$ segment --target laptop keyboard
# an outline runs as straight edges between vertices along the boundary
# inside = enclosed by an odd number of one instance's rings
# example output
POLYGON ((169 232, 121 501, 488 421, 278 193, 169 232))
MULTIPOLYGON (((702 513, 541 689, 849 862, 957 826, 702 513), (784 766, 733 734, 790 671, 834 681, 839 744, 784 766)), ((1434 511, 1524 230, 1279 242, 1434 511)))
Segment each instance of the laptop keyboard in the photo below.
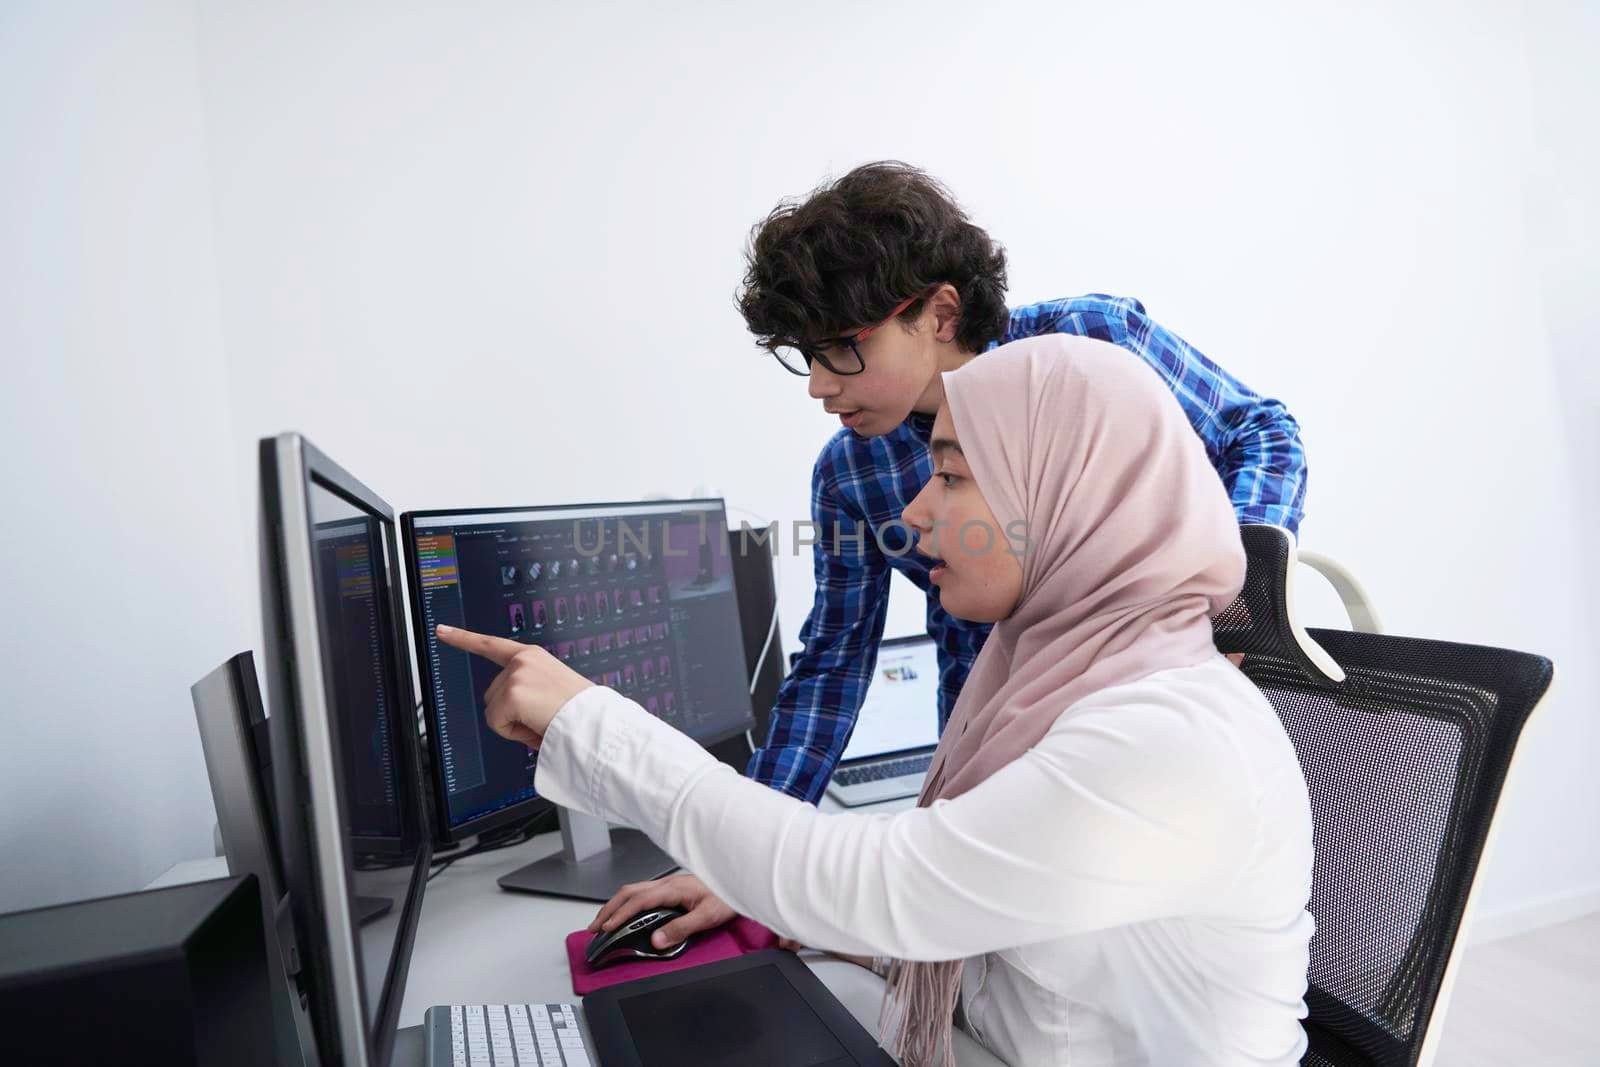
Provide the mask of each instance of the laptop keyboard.
POLYGON ((932 753, 885 762, 854 767, 836 772, 832 779, 839 785, 847 786, 925 773, 931 764, 932 753))
POLYGON ((591 1067, 593 1063, 571 1004, 455 1005, 450 1007, 451 1042, 454 1067, 591 1067))

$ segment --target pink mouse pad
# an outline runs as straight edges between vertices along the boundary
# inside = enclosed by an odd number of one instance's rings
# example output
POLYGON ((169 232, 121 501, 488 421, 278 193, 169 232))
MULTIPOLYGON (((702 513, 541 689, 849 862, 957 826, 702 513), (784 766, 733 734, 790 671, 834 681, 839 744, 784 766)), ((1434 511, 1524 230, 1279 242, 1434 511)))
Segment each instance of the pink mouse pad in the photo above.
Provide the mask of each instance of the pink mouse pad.
POLYGON ((566 945, 574 993, 581 997, 597 989, 637 979, 671 972, 776 947, 779 938, 765 926, 747 918, 739 917, 715 930, 693 936, 690 946, 679 956, 671 960, 653 961, 640 960, 616 963, 600 969, 590 968, 585 959, 588 944, 594 935, 585 929, 568 934, 566 945))

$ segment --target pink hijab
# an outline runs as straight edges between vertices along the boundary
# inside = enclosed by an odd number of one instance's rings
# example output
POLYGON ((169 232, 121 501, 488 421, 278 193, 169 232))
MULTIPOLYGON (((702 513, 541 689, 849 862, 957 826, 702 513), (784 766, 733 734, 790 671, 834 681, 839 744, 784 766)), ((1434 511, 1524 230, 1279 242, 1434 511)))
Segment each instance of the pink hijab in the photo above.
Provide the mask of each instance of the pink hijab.
MULTIPOLYGON (((1229 496, 1174 396, 1150 366, 1113 343, 1060 334, 1015 341, 944 375, 946 398, 965 458, 1002 531, 1027 533, 1009 546, 1022 554, 1023 592, 1012 614, 995 625, 970 672, 936 752, 919 804, 960 796, 1037 744, 1065 710, 1089 694, 1166 669, 1196 665, 1215 654, 1209 618, 1229 605, 1241 589, 1246 561, 1229 496)), ((960 990, 961 960, 935 963, 896 962, 891 972, 885 1030, 907 1067, 951 1062, 951 1018, 960 990)))

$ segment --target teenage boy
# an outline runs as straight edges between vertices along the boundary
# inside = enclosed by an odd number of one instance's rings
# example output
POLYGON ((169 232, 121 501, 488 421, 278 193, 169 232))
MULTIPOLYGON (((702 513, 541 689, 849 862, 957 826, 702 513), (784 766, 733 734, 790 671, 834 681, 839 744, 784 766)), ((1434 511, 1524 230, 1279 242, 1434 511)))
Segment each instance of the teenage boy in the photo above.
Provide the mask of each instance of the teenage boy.
MULTIPOLYGON (((927 594, 926 631, 936 640, 940 665, 939 720, 943 726, 990 627, 954 619, 943 611, 927 557, 908 549, 899 516, 933 474, 927 439, 943 396, 942 375, 1002 343, 1051 332, 1073 333, 1115 343, 1153 367, 1173 391, 1230 493, 1239 522, 1299 526, 1306 487, 1306 465, 1297 424, 1282 404, 1256 394, 1148 315, 1135 299, 1092 294, 1007 309, 1005 253, 932 177, 904 163, 882 162, 863 165, 798 202, 781 203, 754 231, 738 305, 752 334, 843 425, 817 458, 812 477, 815 600, 771 715, 766 744, 752 755, 748 775, 813 804, 820 797, 851 734, 873 671, 889 598, 891 570, 899 570, 927 594)), ((655 935, 662 946, 732 918, 732 912, 690 874, 626 887, 596 916, 594 928, 667 903, 691 910, 655 935)))

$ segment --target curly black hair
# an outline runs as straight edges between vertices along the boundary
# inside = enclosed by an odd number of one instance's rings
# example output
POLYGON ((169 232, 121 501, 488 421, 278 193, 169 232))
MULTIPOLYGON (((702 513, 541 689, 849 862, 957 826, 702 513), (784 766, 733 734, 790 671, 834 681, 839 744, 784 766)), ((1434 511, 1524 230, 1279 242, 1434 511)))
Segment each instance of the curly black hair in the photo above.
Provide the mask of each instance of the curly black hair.
MULTIPOLYGON (((848 328, 881 321, 901 301, 947 282, 961 295, 961 313, 955 341, 963 351, 977 352, 1003 335, 1009 317, 1005 303, 1006 265, 1004 249, 972 222, 943 185, 918 168, 895 160, 862 164, 837 180, 822 184, 802 201, 784 201, 751 230, 746 272, 736 301, 750 331, 767 350, 836 336, 848 328)), ((900 317, 910 319, 921 313, 924 301, 918 298, 900 317)))

